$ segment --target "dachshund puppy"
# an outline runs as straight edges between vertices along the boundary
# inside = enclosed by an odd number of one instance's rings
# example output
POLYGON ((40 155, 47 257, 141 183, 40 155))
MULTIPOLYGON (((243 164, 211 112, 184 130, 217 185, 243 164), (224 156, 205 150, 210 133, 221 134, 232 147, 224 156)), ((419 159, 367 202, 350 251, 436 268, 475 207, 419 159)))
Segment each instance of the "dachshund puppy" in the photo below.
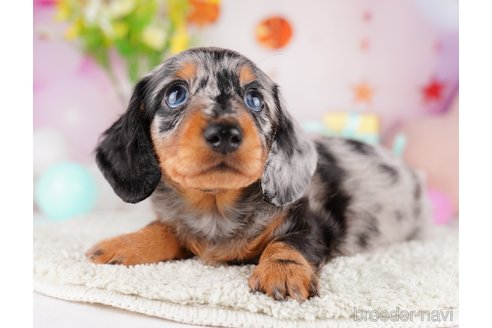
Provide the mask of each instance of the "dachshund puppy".
POLYGON ((337 256, 353 254, 380 246, 413 238, 422 230, 427 218, 427 208, 420 180, 413 171, 381 149, 360 142, 335 138, 323 138, 313 141, 305 137, 285 108, 277 85, 251 61, 234 51, 216 48, 195 48, 178 54, 157 67, 136 85, 127 110, 104 134, 96 151, 96 159, 99 167, 117 194, 126 202, 135 203, 151 197, 157 220, 136 232, 101 241, 85 254, 95 263, 131 265, 197 257, 209 264, 257 264, 247 283, 253 291, 260 291, 280 301, 289 297, 301 301, 318 294, 317 272, 324 263, 337 256))

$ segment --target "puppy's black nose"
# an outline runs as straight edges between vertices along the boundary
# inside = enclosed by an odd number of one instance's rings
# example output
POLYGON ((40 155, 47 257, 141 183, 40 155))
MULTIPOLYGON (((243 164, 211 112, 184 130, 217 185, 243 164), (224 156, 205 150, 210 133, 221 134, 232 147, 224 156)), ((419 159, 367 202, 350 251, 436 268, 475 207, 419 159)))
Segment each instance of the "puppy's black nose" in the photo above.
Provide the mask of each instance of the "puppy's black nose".
POLYGON ((230 123, 213 123, 208 125, 205 129, 203 133, 204 138, 214 151, 224 154, 229 153, 234 151, 238 148, 242 141, 242 134, 240 128, 236 124, 230 123))

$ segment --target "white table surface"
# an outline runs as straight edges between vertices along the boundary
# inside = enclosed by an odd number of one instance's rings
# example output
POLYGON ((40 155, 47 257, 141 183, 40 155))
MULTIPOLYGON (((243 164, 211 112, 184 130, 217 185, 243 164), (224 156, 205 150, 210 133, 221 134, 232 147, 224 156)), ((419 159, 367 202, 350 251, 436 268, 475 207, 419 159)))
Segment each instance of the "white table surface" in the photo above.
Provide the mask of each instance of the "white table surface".
POLYGON ((175 328, 198 327, 179 323, 132 312, 104 305, 73 302, 65 301, 53 298, 37 293, 33 293, 33 327, 38 328, 106 328, 110 327, 125 328, 141 328, 139 327, 150 328, 156 327, 163 328, 175 328))

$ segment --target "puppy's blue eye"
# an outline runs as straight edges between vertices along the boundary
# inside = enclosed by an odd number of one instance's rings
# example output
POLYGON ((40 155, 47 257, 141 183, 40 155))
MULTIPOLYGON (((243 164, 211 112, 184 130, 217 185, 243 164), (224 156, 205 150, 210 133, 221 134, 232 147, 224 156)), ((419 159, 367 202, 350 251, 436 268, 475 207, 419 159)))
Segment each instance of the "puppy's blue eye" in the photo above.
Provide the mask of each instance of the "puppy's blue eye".
POLYGON ((247 91, 244 97, 244 101, 248 108, 252 110, 257 112, 262 110, 263 106, 263 101, 261 95, 257 90, 252 89, 247 91))
POLYGON ((175 108, 185 103, 188 97, 188 92, 186 88, 182 85, 177 85, 173 86, 167 91, 165 100, 168 106, 172 108, 175 108))

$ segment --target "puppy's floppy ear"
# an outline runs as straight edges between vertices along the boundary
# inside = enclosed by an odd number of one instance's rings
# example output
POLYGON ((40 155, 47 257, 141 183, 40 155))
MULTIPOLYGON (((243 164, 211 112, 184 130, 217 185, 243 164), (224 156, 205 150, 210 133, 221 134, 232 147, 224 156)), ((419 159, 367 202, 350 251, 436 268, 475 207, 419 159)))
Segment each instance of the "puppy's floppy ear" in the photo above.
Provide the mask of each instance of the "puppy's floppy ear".
POLYGON ((289 204, 297 200, 302 197, 308 186, 316 168, 317 162, 317 154, 313 142, 303 135, 302 130, 296 124, 282 105, 277 86, 274 86, 273 92, 279 117, 277 130, 269 152, 261 182, 262 189, 265 200, 276 206, 281 206, 289 204))
POLYGON ((96 161, 100 170, 111 185, 116 194, 126 202, 136 203, 150 196, 155 189, 161 178, 161 173, 150 137, 150 125, 153 115, 144 109, 144 99, 147 87, 148 78, 144 78, 136 85, 127 110, 104 134, 96 150, 96 161))

